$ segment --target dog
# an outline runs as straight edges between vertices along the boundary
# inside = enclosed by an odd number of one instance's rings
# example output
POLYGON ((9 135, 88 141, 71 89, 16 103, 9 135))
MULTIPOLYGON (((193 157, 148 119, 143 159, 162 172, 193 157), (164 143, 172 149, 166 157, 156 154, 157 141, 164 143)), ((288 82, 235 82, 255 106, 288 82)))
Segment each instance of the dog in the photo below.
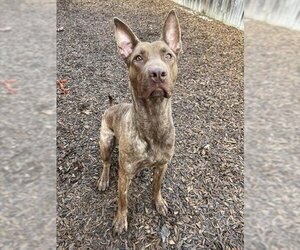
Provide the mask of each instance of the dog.
POLYGON ((167 167, 174 153, 175 137, 175 129, 172 118, 171 101, 178 72, 177 63, 181 48, 181 33, 178 18, 173 9, 168 15, 164 23, 161 39, 152 43, 140 41, 128 25, 119 19, 114 17, 115 37, 118 51, 128 67, 130 84, 129 85, 132 97, 132 104, 123 103, 112 105, 104 112, 101 124, 99 146, 100 144, 100 154, 103 164, 103 170, 97 184, 99 190, 104 191, 109 185, 109 174, 111 163, 111 154, 117 142, 119 145, 118 196, 118 209, 113 224, 115 233, 120 234, 127 229, 127 202, 128 188, 135 174, 142 169, 147 167, 153 169, 153 198, 156 209, 162 215, 167 215, 167 204, 161 193, 161 186, 167 167))

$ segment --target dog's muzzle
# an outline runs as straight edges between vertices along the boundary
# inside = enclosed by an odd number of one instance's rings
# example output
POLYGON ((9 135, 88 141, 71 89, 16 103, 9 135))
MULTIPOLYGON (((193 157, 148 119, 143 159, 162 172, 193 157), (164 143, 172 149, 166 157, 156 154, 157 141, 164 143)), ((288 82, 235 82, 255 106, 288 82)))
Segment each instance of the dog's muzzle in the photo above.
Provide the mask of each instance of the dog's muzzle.
POLYGON ((169 92, 169 91, 162 87, 158 87, 156 88, 150 93, 150 97, 159 97, 170 98, 171 96, 169 92))
POLYGON ((148 69, 148 76, 150 87, 150 93, 149 97, 161 97, 170 98, 170 94, 168 88, 168 84, 167 80, 168 76, 167 70, 163 67, 152 67, 148 69))

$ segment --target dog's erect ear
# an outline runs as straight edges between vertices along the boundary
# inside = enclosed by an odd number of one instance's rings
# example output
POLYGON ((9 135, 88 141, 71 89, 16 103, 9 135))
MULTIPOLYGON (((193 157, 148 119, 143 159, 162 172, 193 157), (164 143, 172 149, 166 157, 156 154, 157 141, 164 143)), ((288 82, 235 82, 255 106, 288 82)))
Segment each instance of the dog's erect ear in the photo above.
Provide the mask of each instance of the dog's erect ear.
POLYGON ((181 33, 178 19, 174 10, 171 10, 168 15, 163 27, 162 40, 166 42, 171 49, 177 54, 181 51, 181 33))
POLYGON ((127 59, 128 57, 132 52, 134 48, 137 44, 139 40, 128 26, 118 18, 114 18, 115 30, 115 38, 119 52, 124 59, 127 59))

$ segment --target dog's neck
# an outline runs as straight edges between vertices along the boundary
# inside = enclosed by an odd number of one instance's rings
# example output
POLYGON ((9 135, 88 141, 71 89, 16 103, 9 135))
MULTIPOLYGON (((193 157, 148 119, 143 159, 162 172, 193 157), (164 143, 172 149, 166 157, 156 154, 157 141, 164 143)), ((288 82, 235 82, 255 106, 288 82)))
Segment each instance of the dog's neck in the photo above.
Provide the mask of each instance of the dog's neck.
POLYGON ((164 138, 164 137, 170 130, 173 126, 172 112, 171 105, 171 98, 158 97, 145 99, 140 98, 132 94, 133 102, 132 110, 133 116, 133 123, 138 131, 146 138, 153 140, 160 140, 164 138))

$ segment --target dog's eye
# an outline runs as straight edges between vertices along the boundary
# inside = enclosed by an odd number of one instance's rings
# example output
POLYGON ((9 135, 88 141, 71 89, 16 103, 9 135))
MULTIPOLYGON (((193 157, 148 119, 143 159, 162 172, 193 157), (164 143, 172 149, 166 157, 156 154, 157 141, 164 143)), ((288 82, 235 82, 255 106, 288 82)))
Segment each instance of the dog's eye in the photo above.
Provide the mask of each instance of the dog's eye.
POLYGON ((135 58, 136 61, 142 61, 144 59, 139 55, 138 54, 135 58))
POLYGON ((165 56, 166 59, 169 60, 173 57, 171 53, 167 53, 165 56))

